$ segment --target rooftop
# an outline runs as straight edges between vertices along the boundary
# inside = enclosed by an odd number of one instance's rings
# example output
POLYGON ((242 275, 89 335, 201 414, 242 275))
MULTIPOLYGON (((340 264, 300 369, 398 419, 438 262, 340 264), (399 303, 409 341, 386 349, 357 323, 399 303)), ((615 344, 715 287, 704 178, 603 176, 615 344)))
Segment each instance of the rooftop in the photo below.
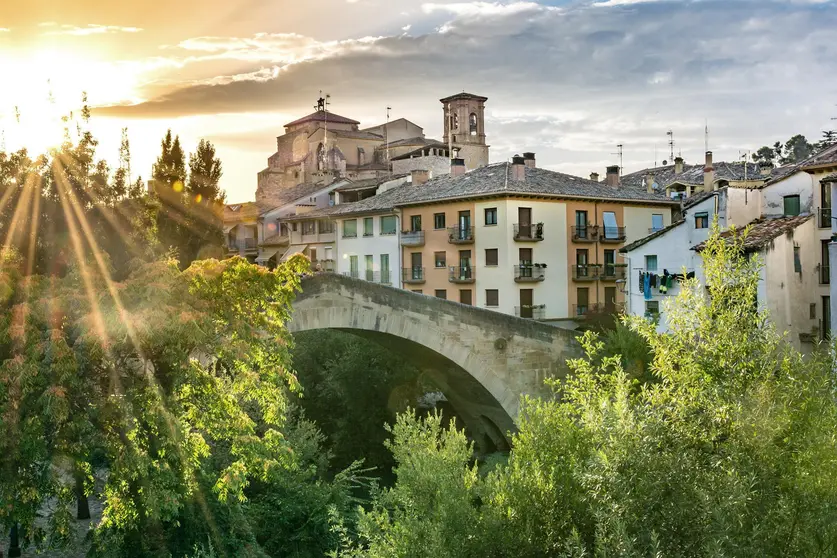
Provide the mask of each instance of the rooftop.
POLYGON ((647 193, 644 187, 640 188, 623 185, 615 188, 604 183, 536 167, 524 167, 525 181, 514 180, 510 163, 504 162, 485 166, 458 176, 444 175, 430 180, 419 187, 413 188, 401 187, 394 189, 399 193, 394 205, 399 206, 475 197, 487 197, 501 195, 526 195, 561 198, 600 199, 673 205, 678 205, 678 201, 671 200, 661 193, 647 193))
POLYGON ((326 121, 335 123, 359 125, 359 122, 349 118, 345 117, 326 111, 315 111, 315 112, 284 125, 286 127, 290 127, 313 121, 326 121))
POLYGON ((405 146, 433 146, 446 147, 446 144, 440 141, 419 136, 415 137, 397 140, 387 143, 382 147, 389 147, 391 148, 405 146))
POLYGON ((652 233, 647 236, 622 247, 618 252, 626 253, 640 247, 650 241, 663 235, 669 231, 686 222, 685 219, 680 219, 670 225, 652 233))
MULTIPOLYGON (((808 214, 796 216, 771 218, 763 217, 754 220, 742 228, 732 228, 720 234, 722 238, 731 238, 743 234, 747 229, 747 235, 744 241, 744 252, 758 252, 776 238, 791 231, 811 219, 814 215, 808 214)), ((707 246, 705 241, 691 248, 699 253, 707 246)))
MULTIPOLYGON (((644 187, 645 176, 650 173, 654 175, 654 180, 658 188, 664 188, 674 183, 679 183, 693 185, 704 185, 704 164, 698 164, 692 165, 684 163, 681 173, 677 173, 675 164, 651 168, 648 168, 622 176, 622 183, 637 187, 644 187)), ((712 162, 715 170, 715 180, 739 181, 764 180, 768 178, 775 178, 774 173, 790 167, 784 167, 774 170, 769 177, 761 176, 759 167, 757 163, 734 162, 722 162, 712 162)))
POLYGON ((256 202, 244 202, 242 203, 224 205, 223 220, 226 223, 232 223, 244 221, 250 219, 256 219, 265 208, 266 207, 256 202))
POLYGON ((484 102, 487 101, 487 97, 484 97, 464 92, 441 99, 440 98, 440 102, 445 103, 456 100, 476 100, 484 102))
POLYGON ((800 166, 804 168, 827 166, 837 166, 837 143, 816 153, 807 159, 801 162, 800 166))

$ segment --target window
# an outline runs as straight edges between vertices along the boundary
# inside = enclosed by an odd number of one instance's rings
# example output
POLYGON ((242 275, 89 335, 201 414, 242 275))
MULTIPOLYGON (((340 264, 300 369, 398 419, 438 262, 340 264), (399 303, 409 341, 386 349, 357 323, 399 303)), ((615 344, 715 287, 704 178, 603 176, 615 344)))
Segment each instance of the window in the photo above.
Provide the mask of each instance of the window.
POLYGON ((392 235, 396 234, 397 222, 395 216, 381 216, 380 221, 381 235, 392 235))
POLYGON ((445 229, 446 226, 445 213, 435 213, 434 216, 434 229, 437 230, 445 229))
POLYGON ((658 231, 664 228, 663 214, 652 214, 652 231, 658 231))
POLYGON ((421 215, 414 215, 410 217, 410 232, 417 232, 422 230, 421 215))
POLYGON ((363 219, 363 237, 369 237, 373 236, 373 217, 368 217, 363 219))
POLYGON ((434 252, 434 260, 436 268, 446 268, 446 252, 442 251, 443 252, 434 252))
POLYGON ((617 223, 616 216, 615 212, 603 212, 604 238, 609 239, 619 239, 619 231, 617 223))
POLYGON ((302 224, 302 231, 303 235, 316 235, 316 221, 304 221, 302 224))
POLYGON ((469 129, 470 135, 475 136, 478 132, 478 123, 477 114, 471 113, 469 117, 469 129))
POLYGON ((709 221, 708 212, 700 212, 695 214, 695 229, 706 229, 709 225, 709 221))
POLYGON ((655 301, 651 300, 652 301, 645 301, 645 313, 647 317, 657 318, 659 315, 659 301, 655 301))
POLYGON ((485 249, 485 266, 498 266, 498 249, 485 249))
POLYGON ((800 213, 800 195, 790 195, 788 196, 784 196, 783 200, 784 202, 784 216, 798 216, 800 213))
POLYGON ((461 289, 460 292, 460 303, 470 305, 472 305, 472 291, 469 289, 461 289))
POLYGON ((293 222, 292 225, 292 230, 293 232, 297 232, 298 228, 297 227, 297 222, 293 222))
POLYGON ((435 297, 438 298, 443 299, 447 299, 446 289, 436 289, 435 292, 435 297))
POLYGON ((334 233, 334 223, 329 220, 319 220, 317 223, 319 233, 321 234, 334 233))
POLYGON ((343 221, 343 238, 357 238, 357 221, 354 219, 343 221))
POLYGON ((645 255, 645 271, 657 271, 657 255, 645 255))
POLYGON ((821 331, 823 340, 827 340, 830 339, 831 314, 830 301, 830 296, 822 296, 823 314, 821 331))
POLYGON ((350 276, 354 278, 358 278, 358 256, 354 255, 349 257, 350 263, 350 276))
POLYGON ((616 302, 616 287, 605 287, 604 291, 605 305, 608 310, 612 312, 615 308, 616 302))
POLYGON ((802 273, 802 268, 800 256, 800 249, 798 246, 794 246, 793 251, 794 272, 798 273, 802 273))
POLYGON ((324 249, 324 259, 327 261, 333 261, 333 247, 327 245, 324 249))
POLYGON ((365 275, 366 273, 365 279, 368 281, 374 281, 374 259, 373 255, 365 255, 365 275))
POLYGON ((589 287, 578 287, 577 290, 577 296, 576 315, 579 316, 584 315, 587 313, 589 306, 589 287))
POLYGON ((606 277, 615 277, 616 273, 616 250, 605 249, 604 252, 604 273, 606 277))
POLYGON ((497 225, 497 208, 485 208, 485 226, 497 225))
POLYGON ((381 254, 380 257, 381 279, 381 283, 386 284, 391 284, 389 261, 389 254, 381 254))
POLYGON ((499 307, 499 293, 498 289, 486 289, 485 293, 486 297, 486 306, 491 307, 499 307))

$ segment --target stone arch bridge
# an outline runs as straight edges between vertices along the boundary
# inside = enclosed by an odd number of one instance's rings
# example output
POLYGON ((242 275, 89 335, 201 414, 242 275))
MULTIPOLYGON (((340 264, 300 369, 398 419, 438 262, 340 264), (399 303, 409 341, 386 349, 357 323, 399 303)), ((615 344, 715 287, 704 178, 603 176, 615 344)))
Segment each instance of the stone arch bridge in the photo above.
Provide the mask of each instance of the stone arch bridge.
POLYGON ((488 310, 334 274, 317 274, 302 280, 302 291, 296 298, 290 329, 291 333, 321 329, 336 329, 363 336, 405 356, 437 383, 479 444, 490 441, 497 448, 508 447, 507 432, 513 431, 521 394, 543 395, 549 393, 543 382, 547 377, 564 377, 568 370, 566 361, 581 354, 574 332, 549 325, 488 310))

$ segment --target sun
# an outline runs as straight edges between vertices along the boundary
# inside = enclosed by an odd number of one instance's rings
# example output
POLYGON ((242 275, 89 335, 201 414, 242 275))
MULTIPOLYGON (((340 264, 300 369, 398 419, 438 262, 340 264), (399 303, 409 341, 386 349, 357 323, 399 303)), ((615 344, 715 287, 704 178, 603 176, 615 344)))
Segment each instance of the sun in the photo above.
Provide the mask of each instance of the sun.
POLYGON ((6 76, 14 76, 11 87, 0 87, 0 127, 8 150, 25 147, 32 153, 39 153, 61 144, 69 125, 71 134, 75 133, 75 125, 68 121, 68 116, 78 117, 83 94, 87 94, 91 106, 122 102, 136 98, 137 72, 129 64, 83 56, 69 49, 41 48, 20 55, 6 56, 0 53, 0 72, 6 76))

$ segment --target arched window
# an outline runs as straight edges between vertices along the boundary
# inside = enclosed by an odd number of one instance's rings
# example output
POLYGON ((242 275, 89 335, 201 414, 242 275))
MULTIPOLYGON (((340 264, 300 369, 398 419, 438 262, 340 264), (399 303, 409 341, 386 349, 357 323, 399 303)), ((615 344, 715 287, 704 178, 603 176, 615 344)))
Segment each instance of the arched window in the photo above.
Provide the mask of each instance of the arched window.
POLYGON ((457 113, 453 113, 453 129, 456 130, 459 128, 458 115, 457 113))
POLYGON ((475 136, 473 135, 477 135, 478 131, 477 120, 477 115, 473 113, 471 113, 469 119, 470 135, 475 136))
POLYGON ((319 143, 317 150, 317 169, 320 171, 325 171, 325 166, 326 160, 325 151, 324 147, 322 143, 319 143))

